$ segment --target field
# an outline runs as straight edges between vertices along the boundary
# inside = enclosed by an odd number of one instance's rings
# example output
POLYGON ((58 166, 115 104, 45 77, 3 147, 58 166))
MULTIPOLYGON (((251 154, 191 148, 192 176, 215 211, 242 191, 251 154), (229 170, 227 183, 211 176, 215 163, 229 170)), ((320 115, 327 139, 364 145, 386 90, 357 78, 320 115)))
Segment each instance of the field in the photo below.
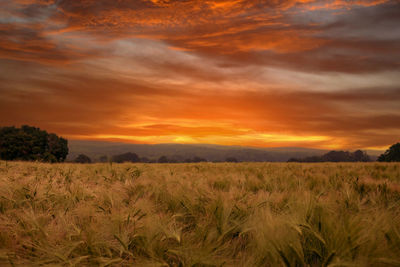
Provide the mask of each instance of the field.
POLYGON ((313 164, 287 163, 237 163, 163 164, 94 164, 88 165, 9 162, 0 161, 0 266, 227 266, 400 266, 400 163, 335 163, 313 164))

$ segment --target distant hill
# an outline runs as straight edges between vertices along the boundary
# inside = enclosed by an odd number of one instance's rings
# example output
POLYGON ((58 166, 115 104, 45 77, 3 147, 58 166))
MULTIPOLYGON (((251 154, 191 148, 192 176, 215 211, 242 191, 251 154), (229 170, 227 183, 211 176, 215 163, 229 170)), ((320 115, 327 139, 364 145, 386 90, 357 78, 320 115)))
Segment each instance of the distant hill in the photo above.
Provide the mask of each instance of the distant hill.
MULTIPOLYGON (((115 142, 92 141, 80 140, 69 140, 69 154, 67 160, 73 160, 80 154, 88 155, 93 161, 99 161, 100 156, 106 156, 110 157, 119 154, 130 152, 135 153, 141 157, 145 157, 151 159, 157 159, 162 156, 166 156, 173 159, 184 160, 188 158, 199 157, 207 159, 209 161, 223 161, 229 157, 233 157, 240 161, 258 161, 285 162, 291 158, 300 158, 312 156, 319 156, 328 152, 328 150, 294 147, 263 148, 259 148, 239 146, 227 146, 207 144, 134 144, 115 142)), ((378 155, 379 152, 374 153, 368 150, 369 155, 378 155)))
POLYGON ((179 160, 184 160, 188 158, 199 157, 207 159, 209 161, 223 161, 229 157, 233 157, 241 161, 286 161, 290 158, 295 157, 304 157, 318 155, 328 152, 325 150, 302 148, 291 148, 287 147, 281 148, 258 148, 235 146, 228 146, 201 144, 157 144, 153 145, 143 144, 131 144, 115 142, 89 141, 75 140, 69 140, 69 154, 67 160, 74 160, 79 154, 83 154, 87 155, 95 161, 98 161, 101 156, 106 156, 110 157, 119 154, 129 152, 133 152, 141 157, 145 157, 151 159, 157 159, 162 156, 179 160))

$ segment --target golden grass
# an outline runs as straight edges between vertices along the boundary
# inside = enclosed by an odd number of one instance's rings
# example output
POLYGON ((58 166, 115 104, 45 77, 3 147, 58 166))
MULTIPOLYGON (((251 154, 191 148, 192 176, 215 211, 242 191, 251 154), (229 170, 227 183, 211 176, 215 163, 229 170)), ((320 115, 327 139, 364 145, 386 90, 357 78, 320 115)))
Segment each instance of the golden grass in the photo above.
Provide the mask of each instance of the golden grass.
POLYGON ((400 266, 400 163, 341 163, 311 164, 289 163, 256 163, 142 164, 96 164, 90 165, 8 162, 0 161, 0 266, 246 266, 400 266))

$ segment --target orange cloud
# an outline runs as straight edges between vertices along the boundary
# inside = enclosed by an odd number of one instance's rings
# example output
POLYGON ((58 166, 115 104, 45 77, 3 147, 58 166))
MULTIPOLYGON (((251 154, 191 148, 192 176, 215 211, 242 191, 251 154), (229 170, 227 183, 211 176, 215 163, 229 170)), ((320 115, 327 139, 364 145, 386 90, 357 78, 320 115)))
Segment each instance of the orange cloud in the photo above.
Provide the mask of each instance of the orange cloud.
POLYGON ((214 57, 223 57, 225 61, 233 61, 239 63, 281 66, 294 69, 301 67, 312 71, 367 72, 399 68, 399 54, 393 51, 399 47, 398 38, 388 36, 384 38, 372 36, 381 34, 383 28, 392 27, 398 23, 397 11, 399 5, 390 1, 338 1, 295 0, 277 1, 201 1, 197 0, 185 1, 120 1, 116 3, 108 1, 37 1, 32 0, 12 2, 4 7, 11 17, 9 23, 3 23, 0 30, 3 41, 0 48, 1 57, 22 60, 34 60, 50 64, 74 61, 88 57, 103 56, 109 52, 79 46, 79 38, 70 38, 75 33, 84 34, 103 42, 135 37, 146 38, 166 42, 174 49, 214 57), (325 12, 309 9, 319 5, 325 12), (362 10, 351 8, 363 6, 362 10), (341 36, 344 30, 348 36, 341 36), (25 23, 15 23, 20 19, 25 23), (336 11, 345 8, 341 13, 336 11))
POLYGON ((8 84, 9 88, 1 86, 0 114, 8 114, 2 117, 2 124, 33 124, 73 138, 102 139, 111 139, 120 138, 124 140, 148 143, 167 142, 209 142, 223 144, 234 144, 268 146, 297 144, 325 147, 335 145, 346 147, 352 146, 363 147, 382 146, 395 141, 399 132, 400 113, 395 108, 391 111, 386 111, 382 107, 395 106, 400 100, 400 89, 388 88, 382 91, 371 88, 348 91, 326 92, 288 91, 225 91, 205 90, 199 91, 165 87, 157 87, 139 82, 100 77, 96 75, 87 76, 65 73, 55 73, 47 69, 48 77, 27 77, 20 80, 23 86, 3 77, 2 84, 8 84), (369 107, 376 107, 374 116, 369 113, 369 107))
POLYGON ((259 0, 207 1, 150 0, 124 1, 89 0, 83 1, 15 0, 0 3, 0 88, 0 125, 31 124, 74 138, 105 139, 121 139, 132 142, 156 143, 161 142, 210 143, 265 146, 298 145, 321 147, 380 147, 395 142, 400 131, 399 125, 400 81, 395 76, 400 71, 399 4, 395 1, 343 1, 293 0, 263 1, 259 0))

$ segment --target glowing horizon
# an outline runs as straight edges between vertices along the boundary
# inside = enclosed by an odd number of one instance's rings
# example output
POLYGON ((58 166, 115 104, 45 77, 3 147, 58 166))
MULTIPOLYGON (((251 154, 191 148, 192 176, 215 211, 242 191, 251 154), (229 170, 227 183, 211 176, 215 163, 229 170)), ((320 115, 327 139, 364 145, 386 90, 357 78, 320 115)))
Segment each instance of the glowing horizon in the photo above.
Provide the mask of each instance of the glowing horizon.
POLYGON ((309 0, 263 1, 191 0, 187 1, 165 0, 110 1, 4 0, 0 5, 0 126, 29 124, 71 139, 98 140, 116 140, 133 143, 171 143, 237 145, 266 147, 295 146, 330 149, 384 149, 400 140, 400 7, 399 1, 382 0, 331 1, 309 0))

